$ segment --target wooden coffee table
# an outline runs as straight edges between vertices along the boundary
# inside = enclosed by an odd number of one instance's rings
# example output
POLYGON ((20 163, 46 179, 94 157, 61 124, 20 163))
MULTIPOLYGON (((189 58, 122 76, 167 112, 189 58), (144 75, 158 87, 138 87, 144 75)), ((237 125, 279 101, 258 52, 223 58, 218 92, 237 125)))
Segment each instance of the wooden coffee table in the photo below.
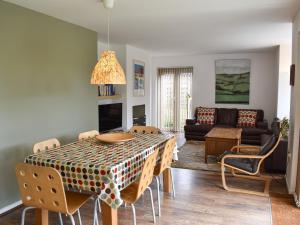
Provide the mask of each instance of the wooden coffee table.
POLYGON ((240 128, 213 128, 205 137, 205 163, 207 163, 207 159, 208 155, 212 155, 217 156, 221 155, 225 150, 230 150, 232 147, 240 144, 241 138, 242 129, 240 128))

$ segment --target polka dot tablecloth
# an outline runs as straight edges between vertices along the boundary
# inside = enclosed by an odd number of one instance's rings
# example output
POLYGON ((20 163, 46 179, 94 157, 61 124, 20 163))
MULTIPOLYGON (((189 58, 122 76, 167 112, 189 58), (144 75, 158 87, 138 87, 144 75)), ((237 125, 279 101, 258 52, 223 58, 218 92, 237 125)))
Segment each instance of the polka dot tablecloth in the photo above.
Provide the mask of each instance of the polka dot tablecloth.
POLYGON ((55 168, 60 172, 64 184, 70 188, 80 190, 95 192, 99 194, 100 198, 113 208, 118 208, 122 203, 120 195, 120 191, 138 179, 145 160, 155 149, 159 148, 160 152, 164 148, 165 142, 174 135, 168 134, 138 134, 134 133, 135 139, 125 143, 119 144, 106 144, 100 142, 95 138, 79 141, 53 149, 27 156, 24 162, 40 166, 46 166, 55 168))

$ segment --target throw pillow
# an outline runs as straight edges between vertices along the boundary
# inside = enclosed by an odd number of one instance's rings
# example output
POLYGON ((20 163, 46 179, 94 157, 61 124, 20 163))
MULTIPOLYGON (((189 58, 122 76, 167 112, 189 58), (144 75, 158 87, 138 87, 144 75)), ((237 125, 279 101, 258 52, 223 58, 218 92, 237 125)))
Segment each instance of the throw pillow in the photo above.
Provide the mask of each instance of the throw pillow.
POLYGON ((199 107, 197 109, 197 124, 201 124, 214 125, 215 121, 215 116, 216 112, 215 108, 211 108, 199 107))
POLYGON ((238 117, 238 122, 237 126, 240 127, 256 127, 257 115, 257 111, 251 110, 239 110, 238 117))

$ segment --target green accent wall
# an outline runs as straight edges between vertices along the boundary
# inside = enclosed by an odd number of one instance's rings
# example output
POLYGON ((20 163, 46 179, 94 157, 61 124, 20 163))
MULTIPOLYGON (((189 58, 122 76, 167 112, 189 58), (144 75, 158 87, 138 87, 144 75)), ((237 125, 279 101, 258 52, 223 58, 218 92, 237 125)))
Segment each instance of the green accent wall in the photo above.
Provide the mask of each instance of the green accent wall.
POLYGON ((20 200, 19 191, 16 181, 14 169, 17 162, 22 162, 27 154, 31 154, 33 144, 42 140, 55 137, 65 144, 75 140, 79 132, 98 128, 97 109, 97 88, 89 84, 92 69, 97 60, 97 36, 96 32, 56 19, 52 17, 23 8, 0 0, 0 209, 20 200))

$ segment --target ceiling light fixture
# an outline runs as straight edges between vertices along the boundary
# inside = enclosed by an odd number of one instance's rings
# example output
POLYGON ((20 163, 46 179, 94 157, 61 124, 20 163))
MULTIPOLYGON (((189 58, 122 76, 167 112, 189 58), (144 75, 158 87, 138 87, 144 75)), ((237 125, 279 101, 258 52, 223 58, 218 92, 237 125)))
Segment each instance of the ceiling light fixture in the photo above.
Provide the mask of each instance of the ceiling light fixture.
POLYGON ((109 50, 110 48, 109 43, 110 45, 110 35, 109 37, 110 29, 110 12, 109 10, 113 8, 114 4, 114 0, 102 0, 104 6, 108 11, 107 37, 107 50, 106 50, 102 53, 100 58, 95 67, 94 68, 91 79, 91 84, 126 84, 126 79, 124 71, 118 61, 116 55, 114 51, 109 50))

